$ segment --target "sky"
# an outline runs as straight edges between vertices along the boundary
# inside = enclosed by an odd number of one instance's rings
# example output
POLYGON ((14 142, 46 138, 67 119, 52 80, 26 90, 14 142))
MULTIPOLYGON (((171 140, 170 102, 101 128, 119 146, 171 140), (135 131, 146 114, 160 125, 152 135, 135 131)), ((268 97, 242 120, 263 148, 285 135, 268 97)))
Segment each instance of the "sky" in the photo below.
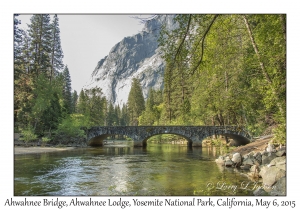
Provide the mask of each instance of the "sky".
MULTIPOLYGON (((132 17, 146 17, 150 15, 136 15, 138 14, 130 15, 94 15, 90 14, 84 15, 78 15, 58 14, 61 42, 64 58, 63 60, 64 64, 68 66, 72 82, 72 89, 77 91, 79 93, 85 84, 90 81, 90 77, 98 62, 107 55, 113 46, 119 42, 125 37, 134 35, 138 33, 142 30, 143 26, 138 19, 132 17)), ((28 14, 21 14, 17 17, 21 22, 20 28, 26 30, 32 16, 28 14)))

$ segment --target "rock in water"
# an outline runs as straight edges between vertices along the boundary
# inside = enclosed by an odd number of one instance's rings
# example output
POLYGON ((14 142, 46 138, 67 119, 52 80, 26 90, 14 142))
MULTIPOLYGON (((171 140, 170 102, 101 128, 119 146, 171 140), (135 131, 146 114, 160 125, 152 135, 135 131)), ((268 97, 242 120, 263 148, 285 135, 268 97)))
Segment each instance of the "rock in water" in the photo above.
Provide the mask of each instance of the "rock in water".
POLYGON ((142 31, 134 36, 126 37, 112 48, 108 55, 99 61, 91 76, 90 80, 84 88, 91 88, 97 86, 101 88, 107 100, 111 102, 115 105, 122 105, 127 102, 132 80, 134 78, 138 78, 141 84, 143 93, 145 99, 147 98, 149 89, 152 88, 157 90, 163 88, 163 79, 165 64, 164 60, 161 57, 161 53, 158 47, 158 39, 162 24, 166 24, 166 28, 169 29, 175 28, 173 21, 174 15, 158 15, 157 17, 146 22, 142 31))
POLYGON ((236 153, 234 154, 233 155, 233 156, 231 160, 236 164, 234 165, 240 166, 242 161, 242 157, 241 157, 240 153, 236 153))

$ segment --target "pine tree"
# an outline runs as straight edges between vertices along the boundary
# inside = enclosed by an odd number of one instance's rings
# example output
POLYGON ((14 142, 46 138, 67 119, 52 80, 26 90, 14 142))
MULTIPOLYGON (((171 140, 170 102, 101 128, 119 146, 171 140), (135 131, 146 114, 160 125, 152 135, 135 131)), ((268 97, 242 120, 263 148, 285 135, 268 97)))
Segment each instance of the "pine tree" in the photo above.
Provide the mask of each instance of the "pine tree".
POLYGON ((43 119, 43 123, 44 129, 42 130, 46 130, 49 135, 50 136, 51 136, 51 132, 56 129, 59 123, 62 116, 61 109, 61 107, 59 103, 59 98, 57 93, 55 91, 52 96, 49 107, 44 111, 42 119, 43 119))
POLYGON ((38 15, 33 15, 31 18, 31 23, 28 25, 29 29, 29 35, 31 38, 31 45, 30 50, 32 54, 32 69, 36 75, 37 76, 42 72, 46 72, 49 78, 50 78, 51 68, 51 64, 50 60, 51 50, 52 37, 51 34, 50 15, 48 14, 36 14, 38 15))
POLYGON ((78 95, 76 90, 75 89, 72 93, 72 104, 71 113, 76 113, 76 107, 78 99, 78 95))
POLYGON ((61 46, 60 33, 59 24, 59 20, 57 16, 57 14, 55 14, 53 18, 53 21, 51 25, 52 42, 51 47, 51 64, 50 81, 51 83, 52 78, 60 72, 64 66, 63 61, 64 60, 62 60, 64 56, 63 53, 61 46))
POLYGON ((87 115, 88 107, 88 102, 87 104, 88 98, 85 93, 83 89, 80 92, 77 105, 76 108, 77 112, 84 115, 87 115))
POLYGON ((107 126, 111 126, 115 125, 115 117, 114 108, 112 103, 109 103, 107 117, 107 121, 106 119, 107 126))
POLYGON ((94 87, 94 88, 86 90, 87 100, 89 112, 90 120, 92 126, 97 126, 104 125, 105 121, 105 113, 106 99, 103 95, 101 88, 97 87, 94 87))
POLYGON ((120 124, 121 126, 125 126, 129 125, 129 118, 127 106, 124 104, 123 104, 120 114, 120 124))
POLYGON ((70 114, 72 111, 72 97, 71 90, 72 92, 71 83, 71 79, 69 71, 68 66, 66 65, 63 72, 64 83, 63 92, 64 106, 66 113, 70 114))
POLYGON ((17 18, 18 15, 16 13, 14 16, 14 57, 15 77, 16 75, 16 66, 17 68, 19 64, 20 66, 21 53, 22 35, 22 31, 24 31, 17 27, 21 22, 17 18))
POLYGON ((140 83, 137 78, 133 78, 131 88, 129 93, 127 105, 128 105, 128 111, 130 119, 130 125, 138 126, 138 120, 139 117, 145 109, 145 104, 141 86, 140 83))

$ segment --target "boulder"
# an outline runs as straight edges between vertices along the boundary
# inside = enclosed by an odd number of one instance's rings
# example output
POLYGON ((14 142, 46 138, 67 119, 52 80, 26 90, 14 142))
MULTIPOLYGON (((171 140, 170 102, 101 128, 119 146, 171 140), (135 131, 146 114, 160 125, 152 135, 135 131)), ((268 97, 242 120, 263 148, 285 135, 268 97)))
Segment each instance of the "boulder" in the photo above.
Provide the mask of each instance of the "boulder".
POLYGON ((263 155, 267 155, 268 154, 265 150, 261 152, 262 157, 263 155))
POLYGON ((269 194, 262 188, 258 188, 253 192, 254 196, 265 196, 269 194))
POLYGON ((286 151, 284 150, 278 150, 280 151, 276 152, 276 156, 281 157, 281 156, 285 156, 286 155, 286 151))
POLYGON ((279 165, 286 164, 286 156, 281 156, 283 157, 277 157, 272 160, 269 165, 274 166, 279 165))
POLYGON ((234 153, 232 159, 231 160, 236 164, 241 164, 242 160, 242 158, 240 154, 241 153, 234 153))
POLYGON ((262 162, 262 154, 259 152, 258 152, 254 154, 254 159, 258 162, 259 166, 262 162))
POLYGON ((272 188, 271 193, 270 191, 270 195, 275 196, 286 196, 286 177, 281 177, 272 188))
POLYGON ((253 158, 252 160, 249 156, 249 158, 243 160, 243 165, 254 165, 254 163, 253 158))
POLYGON ((262 165, 268 164, 274 159, 277 157, 275 153, 269 153, 269 155, 263 155, 262 158, 262 165))
POLYGON ((227 167, 232 167, 230 166, 234 165, 234 162, 229 159, 230 160, 226 160, 224 165, 227 167))
POLYGON ((279 169, 286 171, 286 156, 281 156, 283 157, 278 157, 272 160, 268 166, 274 166, 279 169))
POLYGON ((250 172, 257 173, 259 173, 259 167, 256 165, 252 165, 250 169, 250 172))
POLYGON ((259 173, 263 180, 263 184, 266 186, 270 186, 269 187, 274 185, 280 178, 286 176, 286 172, 285 171, 273 166, 269 167, 267 166, 263 166, 265 167, 262 167, 260 172, 259 173))
POLYGON ((239 169, 245 170, 249 170, 251 167, 251 165, 243 165, 239 167, 241 168, 239 169))
POLYGON ((225 159, 225 166, 230 167, 234 164, 233 160, 232 162, 229 156, 228 155, 225 159))
POLYGON ((226 164, 225 163, 224 157, 223 156, 219 156, 219 158, 215 160, 216 163, 222 165, 226 164))
POLYGON ((273 144, 269 142, 267 147, 266 150, 268 153, 276 152, 276 150, 273 144))

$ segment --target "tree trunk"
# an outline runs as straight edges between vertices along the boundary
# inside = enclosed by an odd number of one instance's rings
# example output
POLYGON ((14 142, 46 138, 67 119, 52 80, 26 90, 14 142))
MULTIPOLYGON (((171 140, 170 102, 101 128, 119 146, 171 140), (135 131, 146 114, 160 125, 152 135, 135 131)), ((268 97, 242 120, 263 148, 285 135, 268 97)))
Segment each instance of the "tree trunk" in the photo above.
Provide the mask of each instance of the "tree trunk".
POLYGON ((277 105, 281 114, 284 114, 284 111, 282 105, 279 101, 278 93, 276 91, 273 86, 272 81, 268 73, 265 68, 264 64, 262 61, 261 56, 256 43, 251 29, 248 21, 246 17, 246 15, 241 16, 243 17, 244 21, 248 31, 251 42, 257 56, 262 72, 265 78, 271 89, 273 94, 277 100, 277 105))

